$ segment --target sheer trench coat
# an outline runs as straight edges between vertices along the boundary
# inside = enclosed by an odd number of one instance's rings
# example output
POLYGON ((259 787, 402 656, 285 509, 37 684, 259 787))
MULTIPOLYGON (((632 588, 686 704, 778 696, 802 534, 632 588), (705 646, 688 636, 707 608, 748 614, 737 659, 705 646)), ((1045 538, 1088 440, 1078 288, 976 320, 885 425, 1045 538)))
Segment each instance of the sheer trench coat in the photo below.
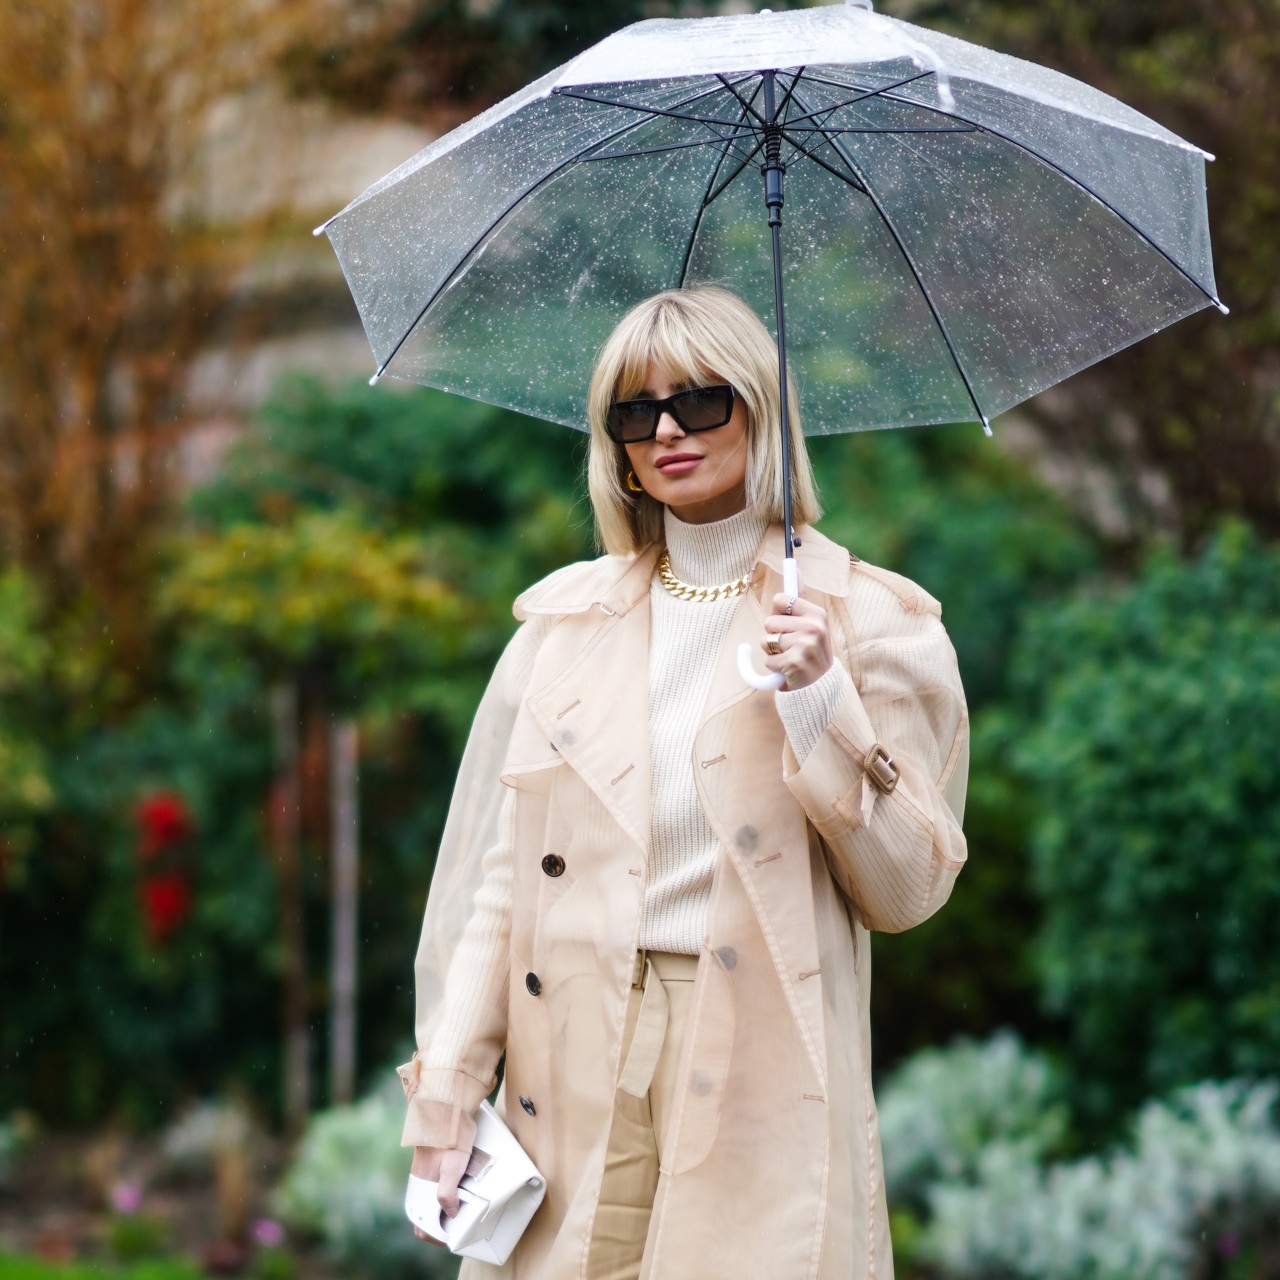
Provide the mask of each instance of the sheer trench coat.
MULTIPOLYGON (((955 659, 934 600, 908 580, 865 564, 810 528, 797 552, 804 595, 828 609, 834 650, 853 682, 803 766, 790 749, 771 694, 747 689, 734 669, 738 643, 759 644, 772 595, 780 589, 781 533, 767 530, 753 586, 742 598, 717 661, 689 763, 720 850, 642 1274, 660 1280, 890 1278, 892 1265, 869 1047, 869 930, 903 931, 941 907, 967 854, 961 824, 968 755, 968 719, 955 659), (863 765, 877 742, 891 755, 899 780, 883 792, 863 765)), ((470 1145, 473 1109, 493 1088, 501 1054, 507 1053, 498 1109, 549 1181, 546 1198, 505 1269, 465 1262, 463 1276, 548 1280, 582 1277, 601 1182, 641 915, 649 827, 648 698, 649 589, 659 547, 629 559, 607 557, 562 569, 520 596, 514 612, 524 621, 495 672, 472 729, 433 878, 417 961, 417 1053, 399 1070, 409 1104, 403 1145, 470 1145)))

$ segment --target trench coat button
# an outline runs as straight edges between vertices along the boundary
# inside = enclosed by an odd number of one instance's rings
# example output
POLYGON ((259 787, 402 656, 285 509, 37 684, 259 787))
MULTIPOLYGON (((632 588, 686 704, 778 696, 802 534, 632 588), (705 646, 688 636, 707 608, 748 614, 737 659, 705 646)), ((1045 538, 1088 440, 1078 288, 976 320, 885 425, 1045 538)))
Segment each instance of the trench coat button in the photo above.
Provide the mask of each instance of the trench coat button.
POLYGON ((552 878, 561 876, 565 869, 565 861, 559 854, 549 853, 542 858, 541 867, 545 874, 552 878))
POLYGON ((532 1116, 536 1115, 536 1109, 532 1100, 528 1096, 520 1095, 519 1100, 520 1105, 528 1115, 532 1116))
POLYGON ((531 995, 536 996, 540 995, 542 988, 541 982, 536 973, 531 972, 526 975, 525 983, 526 988, 531 995))

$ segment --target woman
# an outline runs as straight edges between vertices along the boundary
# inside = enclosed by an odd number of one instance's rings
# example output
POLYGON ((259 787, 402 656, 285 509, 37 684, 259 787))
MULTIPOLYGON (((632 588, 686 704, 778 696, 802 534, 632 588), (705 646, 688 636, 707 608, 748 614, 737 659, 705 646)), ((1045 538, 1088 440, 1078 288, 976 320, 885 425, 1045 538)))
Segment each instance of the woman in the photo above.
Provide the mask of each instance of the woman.
MULTIPOLYGON (((401 1142, 415 1147, 414 1172, 437 1180, 446 1213, 471 1150, 474 1109, 492 1088, 505 1049, 501 1113, 548 1180, 547 1196, 505 1270, 520 1280, 888 1277, 892 1270, 868 1045, 869 929, 905 930, 943 904, 966 853, 960 827, 967 763, 967 718, 956 663, 934 600, 909 581, 865 564, 808 527, 819 513, 798 420, 790 423, 801 599, 781 595, 781 450, 776 348, 760 320, 733 294, 702 288, 661 294, 633 308, 602 348, 591 386, 589 485, 604 557, 555 572, 515 602, 522 625, 503 656, 475 719, 433 880, 418 958, 418 1052, 400 1071, 410 1106, 401 1142), (786 681, 777 694, 749 690, 736 674, 735 649, 745 638, 786 681)), ((469 1262, 463 1274, 494 1275, 469 1262)))

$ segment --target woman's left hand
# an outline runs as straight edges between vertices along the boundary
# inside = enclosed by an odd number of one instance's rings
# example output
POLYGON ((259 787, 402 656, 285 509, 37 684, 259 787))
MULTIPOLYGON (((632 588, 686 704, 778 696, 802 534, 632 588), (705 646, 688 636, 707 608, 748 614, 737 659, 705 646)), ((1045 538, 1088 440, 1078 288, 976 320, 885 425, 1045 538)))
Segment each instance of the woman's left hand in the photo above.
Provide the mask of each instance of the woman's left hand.
POLYGON ((823 676, 832 667, 833 657, 826 611, 818 605, 798 598, 793 601, 786 594, 780 593, 773 598, 773 612, 765 620, 765 637, 761 646, 765 653, 764 665, 771 671, 783 673, 785 680, 784 689, 792 691, 808 686, 823 676), (791 613, 786 611, 791 603, 791 613))

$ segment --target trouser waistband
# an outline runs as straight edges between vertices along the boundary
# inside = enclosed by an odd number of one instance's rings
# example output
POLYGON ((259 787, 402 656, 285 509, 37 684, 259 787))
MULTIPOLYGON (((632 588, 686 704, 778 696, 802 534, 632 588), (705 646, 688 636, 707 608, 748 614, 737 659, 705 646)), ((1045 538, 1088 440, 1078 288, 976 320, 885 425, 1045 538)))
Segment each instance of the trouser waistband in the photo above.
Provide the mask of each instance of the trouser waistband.
POLYGON ((651 964, 659 979, 666 981, 691 981, 695 979, 699 957, 695 955, 644 949, 640 949, 636 954, 632 978, 632 987, 644 987, 647 961, 651 964))

